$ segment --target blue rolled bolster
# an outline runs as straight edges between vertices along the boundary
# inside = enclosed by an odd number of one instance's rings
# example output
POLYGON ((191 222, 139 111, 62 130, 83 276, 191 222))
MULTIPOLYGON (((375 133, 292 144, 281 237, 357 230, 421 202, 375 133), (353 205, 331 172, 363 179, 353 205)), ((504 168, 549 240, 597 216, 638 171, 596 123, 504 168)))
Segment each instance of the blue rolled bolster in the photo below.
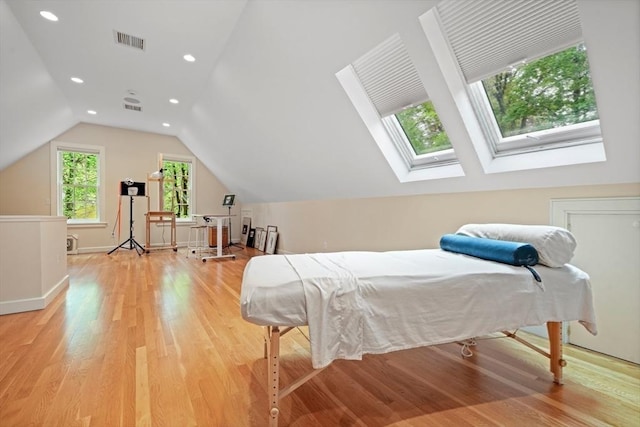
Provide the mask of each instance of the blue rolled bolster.
POLYGON ((539 259, 537 250, 532 245, 525 243, 507 241, 482 238, 453 234, 447 234, 441 237, 440 244, 441 248, 447 251, 464 254, 480 258, 517 266, 531 266, 537 264, 539 259))

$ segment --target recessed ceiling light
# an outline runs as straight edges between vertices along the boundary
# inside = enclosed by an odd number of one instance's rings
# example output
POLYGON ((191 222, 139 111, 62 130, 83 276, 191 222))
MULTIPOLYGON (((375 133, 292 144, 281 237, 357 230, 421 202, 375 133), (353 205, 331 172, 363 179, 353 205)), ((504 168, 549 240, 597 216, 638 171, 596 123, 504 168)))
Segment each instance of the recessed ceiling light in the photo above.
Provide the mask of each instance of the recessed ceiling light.
POLYGON ((40 15, 44 18, 51 21, 55 21, 54 22, 58 21, 58 17, 54 14, 52 12, 43 10, 44 11, 40 11, 40 15))
POLYGON ((168 123, 164 122, 163 124, 162 122, 162 126, 166 127, 170 127, 171 125, 168 123))
POLYGON ((87 110, 87 113, 91 115, 95 115, 98 113, 94 110, 87 110))
POLYGON ((189 62, 193 62, 195 61, 195 57, 190 54, 187 54, 183 56, 184 59, 189 62))
POLYGON ((71 77, 71 81, 72 81, 79 84, 84 83, 83 79, 82 79, 78 77, 71 77))
POLYGON ((179 102, 180 101, 174 98, 173 98, 168 101, 173 104, 178 104, 179 102))

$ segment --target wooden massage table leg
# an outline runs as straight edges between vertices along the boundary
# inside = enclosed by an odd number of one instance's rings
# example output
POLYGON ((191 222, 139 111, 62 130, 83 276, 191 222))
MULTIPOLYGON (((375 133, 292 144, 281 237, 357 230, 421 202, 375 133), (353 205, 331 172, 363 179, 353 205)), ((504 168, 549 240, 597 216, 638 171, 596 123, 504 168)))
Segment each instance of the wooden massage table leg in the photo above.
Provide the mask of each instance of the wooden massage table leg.
POLYGON ((563 374, 562 370, 565 365, 566 367, 566 362, 562 357, 562 322, 547 322, 547 328, 549 337, 550 349, 550 370, 554 376, 554 382, 559 385, 563 384, 563 374))
POLYGON ((550 321, 546 323, 549 337, 549 352, 546 351, 529 342, 513 333, 506 331, 502 331, 502 333, 509 337, 514 339, 524 345, 550 359, 550 371, 554 374, 554 383, 561 385, 563 384, 563 377, 562 368, 566 366, 566 362, 562 357, 562 322, 556 322, 550 321))
POLYGON ((280 389, 279 377, 280 371, 279 357, 280 349, 279 345, 280 341, 280 337, 294 329, 294 327, 286 327, 281 331, 279 327, 275 326, 265 326, 265 358, 267 358, 268 367, 268 387, 269 403, 270 407, 269 412, 269 427, 278 427, 279 405, 279 401, 291 393, 324 370, 326 367, 312 370, 289 384, 285 388, 280 389))
POLYGON ((279 387, 279 346, 280 332, 279 327, 275 326, 276 327, 267 326, 268 342, 265 339, 265 352, 267 353, 268 363, 268 375, 269 413, 269 427, 278 427, 279 403, 279 396, 280 392, 279 387))

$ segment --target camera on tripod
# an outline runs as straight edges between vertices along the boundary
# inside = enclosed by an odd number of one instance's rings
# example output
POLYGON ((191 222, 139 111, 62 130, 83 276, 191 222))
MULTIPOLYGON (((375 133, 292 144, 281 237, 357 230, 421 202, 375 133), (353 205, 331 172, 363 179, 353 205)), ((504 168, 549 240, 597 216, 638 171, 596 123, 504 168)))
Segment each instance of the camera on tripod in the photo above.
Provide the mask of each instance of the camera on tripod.
POLYGON ((133 226, 134 222, 133 215, 133 196, 145 196, 145 182, 135 182, 130 178, 126 178, 125 180, 120 182, 120 196, 129 196, 130 200, 129 205, 129 238, 108 252, 109 255, 120 248, 133 250, 134 248, 139 256, 146 251, 145 249, 140 243, 135 240, 133 233, 134 228, 133 226))
POLYGON ((132 179, 128 178, 120 182, 120 196, 145 196, 145 182, 134 182, 132 179))

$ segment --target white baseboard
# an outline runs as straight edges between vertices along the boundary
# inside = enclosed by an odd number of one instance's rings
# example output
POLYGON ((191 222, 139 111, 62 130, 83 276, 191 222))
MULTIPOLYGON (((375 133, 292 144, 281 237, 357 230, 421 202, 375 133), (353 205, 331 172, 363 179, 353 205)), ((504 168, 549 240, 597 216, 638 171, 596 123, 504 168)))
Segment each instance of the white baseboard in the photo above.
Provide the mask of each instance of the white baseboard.
POLYGON ((0 315, 10 314, 28 311, 40 310, 45 308, 69 283, 69 276, 66 275, 44 295, 40 297, 9 301, 4 301, 0 302, 0 315))

